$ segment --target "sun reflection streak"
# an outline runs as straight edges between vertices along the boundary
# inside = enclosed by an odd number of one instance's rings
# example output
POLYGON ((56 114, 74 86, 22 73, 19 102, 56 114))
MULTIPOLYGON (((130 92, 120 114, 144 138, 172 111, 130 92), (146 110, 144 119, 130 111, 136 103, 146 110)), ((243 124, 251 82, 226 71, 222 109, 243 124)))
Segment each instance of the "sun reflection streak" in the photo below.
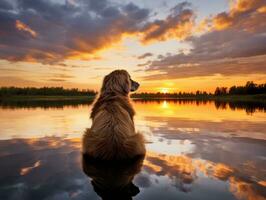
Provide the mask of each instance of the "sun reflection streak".
POLYGON ((162 104, 162 108, 166 109, 170 107, 169 106, 166 100, 164 100, 162 104))

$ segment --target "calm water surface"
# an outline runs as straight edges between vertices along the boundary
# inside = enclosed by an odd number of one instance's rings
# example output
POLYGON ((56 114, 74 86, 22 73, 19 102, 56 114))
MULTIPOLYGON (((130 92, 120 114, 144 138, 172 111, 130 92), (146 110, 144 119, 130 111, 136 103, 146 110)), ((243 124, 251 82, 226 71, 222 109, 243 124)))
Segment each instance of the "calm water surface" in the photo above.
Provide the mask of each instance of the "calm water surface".
POLYGON ((89 117, 91 104, 76 105, 46 104, 22 104, 0 105, 0 200, 17 199, 21 200, 26 199, 100 199, 99 195, 106 198, 113 192, 110 188, 121 187, 120 192, 129 199, 131 195, 133 199, 205 199, 238 199, 257 200, 266 199, 266 105, 256 104, 209 102, 181 101, 138 101, 133 103, 137 114, 135 118, 136 129, 145 135, 147 152, 144 160, 138 160, 133 163, 122 165, 109 165, 87 161, 83 159, 80 153, 81 145, 80 141, 82 134, 91 124, 89 117))

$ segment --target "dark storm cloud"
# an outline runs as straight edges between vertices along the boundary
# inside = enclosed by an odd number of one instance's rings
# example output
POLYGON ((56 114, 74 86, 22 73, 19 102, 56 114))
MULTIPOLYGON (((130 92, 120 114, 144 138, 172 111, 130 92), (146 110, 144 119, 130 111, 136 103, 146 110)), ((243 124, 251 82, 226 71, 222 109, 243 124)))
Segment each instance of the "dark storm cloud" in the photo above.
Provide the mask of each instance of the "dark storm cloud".
POLYGON ((142 42, 147 42, 159 40, 164 40, 170 37, 181 39, 186 38, 190 33, 191 24, 193 20, 193 11, 188 7, 191 5, 185 2, 178 4, 170 10, 170 14, 164 19, 151 21, 149 18, 151 13, 149 9, 141 8, 133 3, 117 3, 104 0, 79 0, 73 1, 67 0, 62 2, 53 0, 49 1, 43 0, 14 0, 10 1, 1 1, 0 16, 0 48, 0 59, 12 61, 17 61, 40 62, 46 64, 58 63, 66 59, 95 59, 94 53, 101 49, 108 47, 112 44, 121 40, 124 35, 137 35, 142 42))
POLYGON ((108 46, 112 43, 120 40, 124 33, 131 34, 136 32, 149 15, 149 10, 140 8, 132 3, 124 5, 116 4, 102 0, 98 1, 94 0, 84 1, 67 1, 62 4, 53 1, 37 0, 13 0, 12 4, 5 1, 1 1, 0 18, 0 43, 1 49, 0 54, 0 58, 12 61, 17 61, 21 60, 28 61, 36 61, 44 63, 50 63, 57 62, 66 58, 76 58, 85 53, 89 55, 104 47, 108 46), (19 23, 20 27, 16 27, 16 23, 19 23))
POLYGON ((148 65, 146 69, 148 71, 158 71, 162 73, 162 75, 154 75, 146 77, 148 79, 175 78, 179 78, 199 76, 205 76, 217 74, 228 75, 239 75, 255 73, 266 73, 266 34, 266 20, 265 22, 266 12, 262 9, 266 2, 254 0, 246 2, 246 0, 239 0, 233 8, 227 13, 223 12, 212 18, 212 30, 198 37, 194 36, 187 38, 186 41, 192 44, 192 50, 187 54, 181 53, 175 54, 177 55, 164 56, 155 60, 148 65))
POLYGON ((12 4, 9 4, 11 3, 6 0, 1 0, 0 3, 0 10, 12 10, 13 8, 12 4))

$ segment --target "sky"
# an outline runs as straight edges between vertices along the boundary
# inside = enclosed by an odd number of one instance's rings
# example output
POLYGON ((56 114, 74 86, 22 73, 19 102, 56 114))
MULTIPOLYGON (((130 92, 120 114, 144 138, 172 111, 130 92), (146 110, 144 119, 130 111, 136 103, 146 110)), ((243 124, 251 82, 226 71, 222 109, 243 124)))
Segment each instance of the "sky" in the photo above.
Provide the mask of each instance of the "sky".
POLYGON ((141 84, 139 92, 176 92, 180 91, 193 92, 197 90, 203 90, 211 92, 218 86, 244 85, 248 80, 258 83, 266 83, 266 0, 192 0, 188 1, 178 0, 136 0, 132 1, 122 0, 0 0, 0 86, 36 87, 49 86, 62 86, 68 88, 90 89, 99 90, 104 76, 116 69, 126 69, 130 74, 132 78, 141 84))

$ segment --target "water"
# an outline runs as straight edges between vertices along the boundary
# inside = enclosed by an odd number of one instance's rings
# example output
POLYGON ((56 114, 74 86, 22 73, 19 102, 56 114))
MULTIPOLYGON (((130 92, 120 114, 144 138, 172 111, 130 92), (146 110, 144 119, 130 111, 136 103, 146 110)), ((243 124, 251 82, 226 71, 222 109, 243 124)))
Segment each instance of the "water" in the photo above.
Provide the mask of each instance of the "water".
POLYGON ((82 133, 91 125, 89 115, 91 108, 91 104, 32 103, 27 102, 4 104, 0 105, 0 199, 6 200, 11 199, 101 199, 98 195, 102 196, 115 195, 110 188, 114 187, 125 186, 118 194, 137 199, 228 199, 242 199, 255 200, 266 199, 266 104, 229 103, 206 101, 135 101, 134 105, 136 112, 135 121, 136 129, 145 135, 147 152, 145 159, 140 159, 132 163, 108 165, 101 163, 94 163, 82 158, 80 151, 81 145, 80 141, 82 133))

